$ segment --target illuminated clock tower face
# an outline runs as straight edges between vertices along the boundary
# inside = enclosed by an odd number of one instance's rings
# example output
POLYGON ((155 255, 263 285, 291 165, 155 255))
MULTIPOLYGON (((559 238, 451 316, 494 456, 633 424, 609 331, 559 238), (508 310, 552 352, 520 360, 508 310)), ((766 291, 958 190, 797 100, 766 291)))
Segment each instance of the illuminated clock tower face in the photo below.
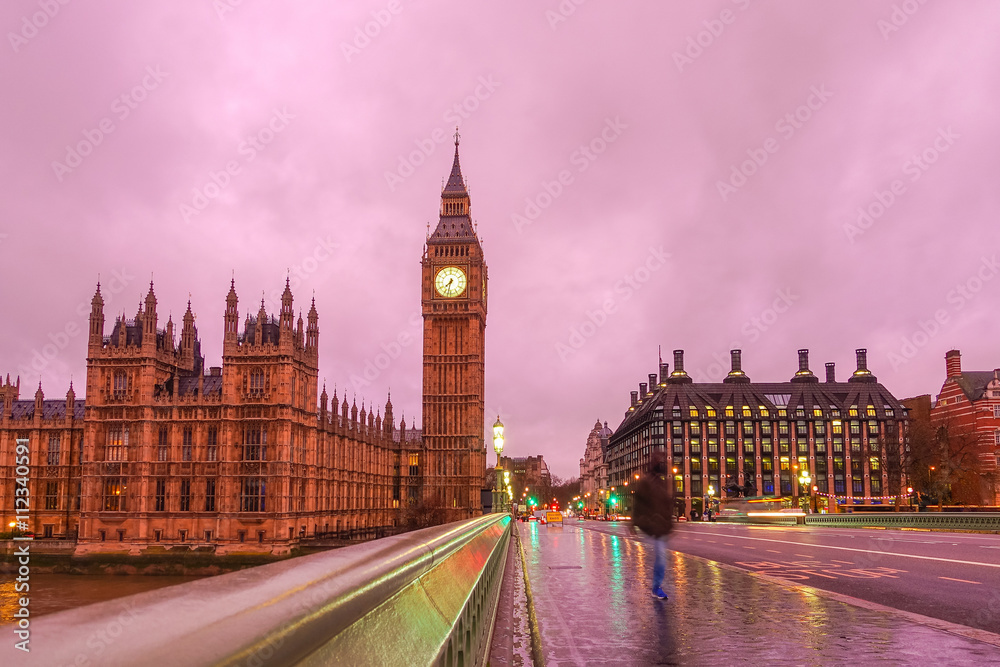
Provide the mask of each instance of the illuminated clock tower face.
POLYGON ((435 279, 435 289, 442 297, 456 297, 460 295, 465 291, 467 283, 467 279, 463 270, 457 267, 446 267, 437 272, 435 279))

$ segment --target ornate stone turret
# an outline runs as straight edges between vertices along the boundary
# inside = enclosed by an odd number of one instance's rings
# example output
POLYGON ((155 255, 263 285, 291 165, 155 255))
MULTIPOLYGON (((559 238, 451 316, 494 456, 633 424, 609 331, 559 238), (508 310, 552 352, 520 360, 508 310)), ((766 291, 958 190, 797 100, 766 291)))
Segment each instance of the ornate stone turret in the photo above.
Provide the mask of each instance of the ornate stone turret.
MULTIPOLYGON (((142 345, 148 354, 156 349, 156 332, 157 318, 156 307, 157 301, 154 292, 152 279, 149 290, 145 299, 145 307, 141 321, 142 327, 142 345)), ((140 324, 137 318, 137 324, 140 324)))
POLYGON ((286 284, 281 299, 281 307, 279 315, 279 341, 282 346, 289 346, 292 342, 294 314, 293 309, 293 297, 290 288, 290 279, 286 277, 286 284))
POLYGON ((92 309, 89 320, 89 338, 88 343, 89 353, 92 354, 95 349, 100 349, 103 343, 104 317, 103 311, 104 303, 103 297, 100 290, 100 284, 98 281, 96 291, 92 301, 92 309))
POLYGON ((386 414, 383 422, 386 434, 391 436, 394 425, 393 422, 393 415, 391 399, 391 392, 389 392, 385 408, 386 414))
POLYGON ((195 341, 197 334, 194 324, 194 317, 189 299, 187 309, 183 317, 180 346, 180 364, 183 369, 190 370, 194 368, 195 360, 195 341))
POLYGON ((314 354, 318 354, 318 337, 319 333, 318 322, 318 315, 315 303, 315 297, 313 297, 310 309, 307 316, 308 325, 306 331, 306 349, 314 354))
POLYGON ((238 333, 238 297, 235 288, 235 279, 231 279, 231 287, 226 299, 226 307, 224 319, 224 345, 231 345, 237 343, 238 333))

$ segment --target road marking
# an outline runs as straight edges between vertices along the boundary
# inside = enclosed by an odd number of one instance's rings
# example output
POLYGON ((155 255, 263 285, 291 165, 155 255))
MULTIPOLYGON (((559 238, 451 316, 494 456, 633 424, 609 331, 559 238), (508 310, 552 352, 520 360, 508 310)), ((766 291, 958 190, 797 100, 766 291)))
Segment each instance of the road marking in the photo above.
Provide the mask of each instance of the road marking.
POLYGON ((714 540, 705 540, 709 543, 718 543, 714 540))
POLYGON ((812 555, 797 554, 793 554, 796 556, 806 558, 812 558, 812 555))
POLYGON ((771 550, 769 549, 765 551, 772 553, 782 554, 783 552, 775 550, 771 550))
POLYGON ((744 546, 744 548, 750 549, 755 551, 756 547, 748 546, 744 546))
POLYGON ((731 543, 723 543, 724 545, 729 546, 735 546, 731 543))
MULTIPOLYGON (((988 563, 918 555, 896 553, 887 551, 862 549, 829 545, 818 545, 814 544, 810 547, 874 554, 882 556, 891 556, 943 562, 955 564, 962 564, 994 568, 1000 568, 1000 563, 988 563)), ((733 538, 777 543, 782 544, 788 544, 783 540, 777 540, 753 537, 737 536, 732 536, 733 538)), ((751 550, 753 547, 746 546, 751 550)))
POLYGON ((958 582, 963 583, 981 585, 981 582, 977 582, 953 578, 940 576, 939 579, 941 579, 958 582))
POLYGON ((854 562, 846 561, 831 559, 831 563, 832 562, 843 564, 849 564, 853 566, 854 562))

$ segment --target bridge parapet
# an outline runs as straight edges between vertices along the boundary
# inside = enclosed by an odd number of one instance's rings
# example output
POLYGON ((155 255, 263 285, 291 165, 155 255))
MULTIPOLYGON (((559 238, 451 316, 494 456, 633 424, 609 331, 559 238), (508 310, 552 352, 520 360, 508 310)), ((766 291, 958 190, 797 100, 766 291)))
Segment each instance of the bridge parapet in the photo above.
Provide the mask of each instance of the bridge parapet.
POLYGON ((841 527, 906 528, 936 530, 1000 532, 1000 513, 986 512, 951 512, 947 513, 931 512, 862 512, 827 514, 809 514, 802 516, 775 512, 770 514, 721 516, 716 520, 723 523, 792 525, 797 523, 816 526, 841 527))
MULTIPOLYGON (((30 645, 33 663, 58 665, 132 665, 136 664, 219 665, 473 665, 485 662, 511 532, 509 515, 494 514, 249 569, 32 619, 30 645)), ((9 642, 0 647, 0 664, 17 664, 9 642)))

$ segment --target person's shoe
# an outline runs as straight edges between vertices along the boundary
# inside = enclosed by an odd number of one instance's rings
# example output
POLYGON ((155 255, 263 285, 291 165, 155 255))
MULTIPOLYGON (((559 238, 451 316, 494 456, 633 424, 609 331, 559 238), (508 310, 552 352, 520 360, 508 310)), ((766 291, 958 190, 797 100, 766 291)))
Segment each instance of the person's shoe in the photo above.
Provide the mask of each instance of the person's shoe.
POLYGON ((663 588, 659 586, 651 590, 652 597, 663 600, 667 599, 667 596, 662 589, 663 588))

